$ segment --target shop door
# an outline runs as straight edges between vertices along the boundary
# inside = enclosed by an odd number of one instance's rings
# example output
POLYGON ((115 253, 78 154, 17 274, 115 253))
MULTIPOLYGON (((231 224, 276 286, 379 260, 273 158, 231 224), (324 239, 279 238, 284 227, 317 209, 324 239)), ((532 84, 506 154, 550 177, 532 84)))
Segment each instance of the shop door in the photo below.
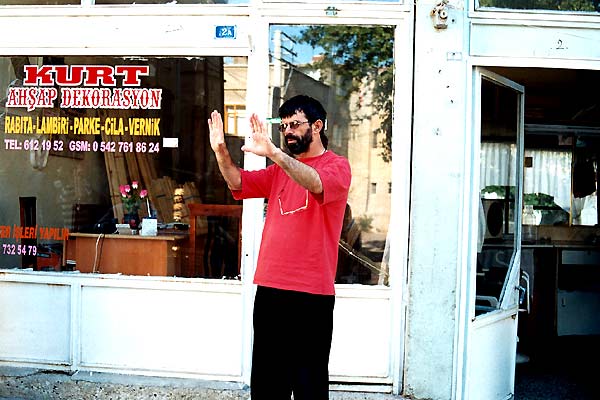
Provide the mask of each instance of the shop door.
MULTIPOLYGON (((408 211, 399 195, 392 192, 392 132, 410 131, 410 113, 395 113, 396 104, 410 104, 410 64, 402 62, 396 64, 397 54, 409 54, 413 45, 408 42, 407 23, 400 26, 373 20, 375 25, 340 24, 332 25, 330 20, 306 17, 303 25, 271 24, 269 34, 271 61, 269 80, 270 122, 274 142, 285 147, 285 140, 279 129, 278 109, 283 102, 298 94, 308 94, 321 102, 327 111, 327 127, 328 149, 347 158, 352 168, 352 179, 338 251, 335 321, 329 370, 332 387, 368 385, 369 390, 380 391, 399 390, 400 354, 397 338, 401 337, 398 319, 392 314, 394 293, 402 288, 390 284, 392 274, 403 274, 401 263, 391 264, 391 252, 403 253, 399 244, 403 229, 398 215, 408 211), (396 216, 391 215, 393 206, 398 210, 396 216)), ((411 157, 394 149, 394 167, 411 157)), ((397 193, 410 193, 402 187, 397 193)), ((411 146, 398 146, 409 150, 411 146)))
POLYGON ((473 264, 471 279, 470 315, 468 320, 466 369, 464 390, 467 399, 496 400, 513 398, 519 304, 522 292, 520 280, 521 227, 522 203, 524 90, 522 86, 490 71, 476 68, 474 74, 474 107, 473 112, 475 147, 475 165, 479 167, 479 173, 474 173, 473 189, 473 202, 480 208, 474 221, 478 221, 476 256, 471 257, 473 264))

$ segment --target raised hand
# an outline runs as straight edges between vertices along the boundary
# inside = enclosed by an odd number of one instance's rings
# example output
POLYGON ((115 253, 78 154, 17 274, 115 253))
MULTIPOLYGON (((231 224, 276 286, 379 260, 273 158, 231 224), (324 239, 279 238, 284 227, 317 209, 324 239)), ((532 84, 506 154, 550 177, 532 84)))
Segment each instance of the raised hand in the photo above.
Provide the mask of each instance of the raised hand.
POLYGON ((260 120, 258 116, 253 113, 250 117, 251 136, 246 141, 245 145, 243 145, 241 149, 246 152, 250 152, 260 156, 271 157, 277 148, 272 142, 264 121, 260 120))
POLYGON ((220 113, 216 110, 211 113, 211 117, 208 121, 209 132, 210 144, 213 151, 216 152, 223 146, 226 146, 225 142, 224 135, 223 121, 220 113))
POLYGON ((210 144, 213 151, 220 170, 229 188, 233 190, 237 190, 241 189, 241 174, 239 169, 235 163, 233 163, 225 142, 224 134, 223 121, 220 113, 216 110, 211 113, 211 117, 208 121, 210 144))

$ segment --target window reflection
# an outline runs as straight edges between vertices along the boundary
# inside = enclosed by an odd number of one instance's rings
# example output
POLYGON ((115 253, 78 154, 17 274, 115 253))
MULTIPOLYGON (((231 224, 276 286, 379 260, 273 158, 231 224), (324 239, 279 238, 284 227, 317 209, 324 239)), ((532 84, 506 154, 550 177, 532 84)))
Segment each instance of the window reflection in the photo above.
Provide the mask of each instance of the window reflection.
POLYGON ((173 5, 182 4, 244 4, 249 3, 250 0, 94 0, 96 5, 124 4, 169 4, 173 5))
POLYGON ((516 203, 518 178, 517 159, 520 155, 517 148, 519 99, 517 93, 488 79, 482 79, 481 88, 481 144, 480 167, 480 187, 481 199, 479 217, 476 292, 476 313, 480 314, 497 309, 502 301, 501 296, 510 272, 512 259, 516 249, 515 237, 516 203))
POLYGON ((225 57, 224 77, 225 81, 224 93, 225 97, 224 102, 224 128, 226 134, 236 136, 244 136, 244 131, 247 127, 246 112, 246 89, 247 59, 244 57, 225 57))
MULTIPOLYGON (((240 227, 236 209, 229 214, 218 210, 217 215, 203 213, 192 219, 190 204, 236 205, 219 172, 210 149, 206 124, 210 110, 225 110, 224 102, 245 97, 245 87, 223 78, 234 60, 218 57, 157 58, 72 56, 57 57, 0 57, 0 83, 3 95, 0 124, 3 141, 0 150, 0 183, 4 191, 0 211, 0 235, 4 251, 0 255, 0 267, 44 269, 59 271, 74 269, 85 272, 196 277, 239 277, 239 258, 227 256, 240 248, 240 227), (193 223, 196 248, 190 248, 190 227, 193 223)), ((232 132, 226 136, 235 162, 241 166, 241 139, 232 132)), ((244 70, 236 72, 245 86, 246 78, 244 70)), ((246 58, 237 58, 236 64, 247 64, 246 58)))
POLYGON ((250 0, 95 0, 93 4, 100 5, 123 4, 167 4, 171 5, 184 4, 244 4, 249 3, 250 0))
MULTIPOLYGON (((94 5, 135 4, 170 4, 174 5, 179 4, 247 4, 251 0, 94 0, 94 5)), ((31 5, 35 6, 42 5, 79 5, 83 2, 76 0, 0 0, 0 5, 31 5)))
MULTIPOLYGON (((272 45, 270 54, 271 68, 270 95, 274 114, 282 102, 295 95, 305 93, 320 100, 328 112, 327 131, 330 149, 349 158, 353 176, 341 239, 339 245, 337 283, 388 284, 388 264, 389 250, 387 237, 389 227, 391 190, 378 189, 388 186, 391 181, 391 116, 393 92, 393 29, 389 27, 323 26, 271 26, 272 45)), ((280 144, 280 134, 275 124, 272 131, 274 139, 280 144)))
POLYGON ((600 11, 600 0, 588 0, 576 1, 568 0, 564 1, 548 0, 478 0, 479 7, 490 7, 520 10, 545 10, 568 11, 579 11, 596 12, 600 11))
POLYGON ((35 6, 42 5, 80 5, 82 1, 72 0, 0 0, 0 5, 31 5, 35 6))

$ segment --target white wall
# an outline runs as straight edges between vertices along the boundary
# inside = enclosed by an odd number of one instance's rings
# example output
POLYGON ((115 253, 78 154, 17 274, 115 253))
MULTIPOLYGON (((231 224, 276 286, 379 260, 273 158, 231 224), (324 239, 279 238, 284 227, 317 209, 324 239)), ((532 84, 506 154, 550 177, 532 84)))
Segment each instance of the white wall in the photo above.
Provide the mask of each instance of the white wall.
POLYGON ((437 1, 419 1, 416 5, 414 93, 414 118, 412 160, 410 242, 408 289, 409 295, 406 339, 404 393, 419 398, 452 399, 454 372, 455 342, 458 329, 457 312, 457 293, 461 267, 458 263, 459 237, 463 187, 465 142, 469 133, 465 131, 466 60, 467 56, 464 27, 465 15, 461 0, 450 3, 447 29, 434 29, 431 13, 437 1))
POLYGON ((193 282, 175 279, 124 277, 61 273, 53 274, 1 271, 0 279, 0 362, 18 366, 54 367, 76 370, 105 371, 166 376, 192 376, 206 379, 240 381, 244 354, 242 347, 243 316, 241 283, 214 281, 193 282))
MULTIPOLYGON (((247 383, 250 348, 245 344, 247 340, 244 324, 250 316, 243 305, 242 283, 236 281, 99 275, 72 273, 50 273, 1 270, 0 275, 0 364, 80 371, 95 371, 154 376, 166 376, 247 383)), ((333 381, 391 385, 390 289, 377 287, 360 290, 349 285, 339 287, 336 301, 334 334, 330 370, 333 381)))

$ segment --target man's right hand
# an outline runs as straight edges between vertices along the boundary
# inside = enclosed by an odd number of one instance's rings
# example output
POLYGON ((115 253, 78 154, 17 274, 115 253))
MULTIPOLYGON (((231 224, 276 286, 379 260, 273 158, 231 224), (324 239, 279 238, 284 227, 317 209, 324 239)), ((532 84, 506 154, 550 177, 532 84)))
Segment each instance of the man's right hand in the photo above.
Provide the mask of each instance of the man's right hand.
POLYGON ((220 113, 216 110, 211 113, 211 117, 208 121, 208 124, 210 136, 210 142, 212 150, 216 153, 220 149, 226 146, 224 135, 223 121, 220 113))
POLYGON ((220 170, 229 188, 233 190, 237 190, 241 189, 241 174, 239 169, 233 162, 227 148, 224 135, 223 121, 220 113, 216 110, 211 113, 211 117, 208 121, 210 143, 211 147, 214 152, 220 170))

